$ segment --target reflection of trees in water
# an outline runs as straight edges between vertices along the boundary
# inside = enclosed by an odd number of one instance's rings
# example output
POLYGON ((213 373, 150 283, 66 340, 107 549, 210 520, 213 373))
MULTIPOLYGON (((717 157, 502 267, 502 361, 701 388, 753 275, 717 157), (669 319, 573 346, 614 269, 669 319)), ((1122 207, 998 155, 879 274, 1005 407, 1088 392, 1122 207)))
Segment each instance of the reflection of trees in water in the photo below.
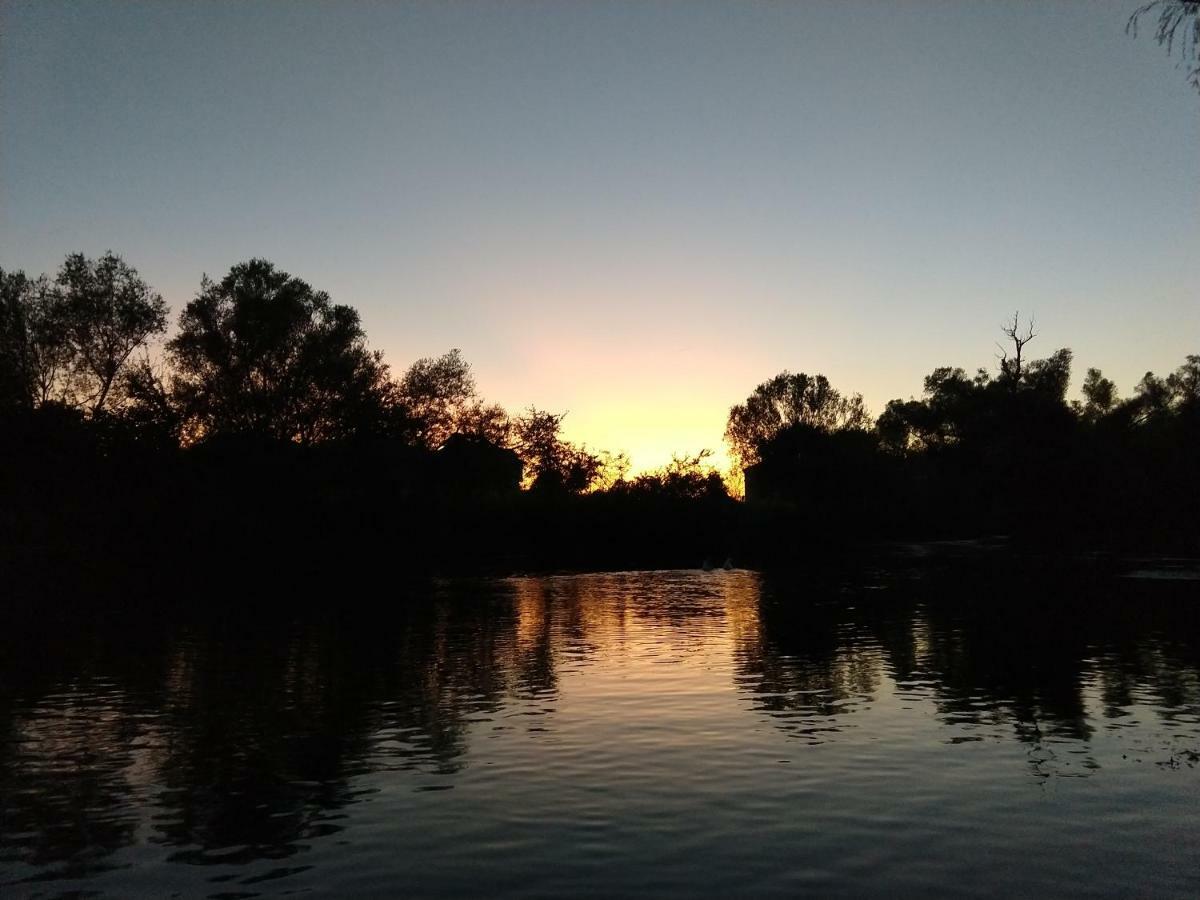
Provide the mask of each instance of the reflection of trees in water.
POLYGON ((733 619, 736 676, 739 686, 751 696, 755 708, 771 715, 778 726, 792 735, 817 743, 849 724, 841 718, 873 699, 881 680, 883 661, 879 642, 873 638, 870 619, 840 595, 836 584, 823 583, 817 578, 792 581, 766 580, 757 601, 757 615, 733 619))
POLYGON ((937 681, 940 707, 946 715, 973 721, 1002 719, 1011 722, 1018 738, 1036 744, 1051 736, 1087 742, 1095 729, 1089 718, 1089 694, 1104 698, 1103 707, 1090 709, 1092 719, 1099 713, 1112 720, 1141 698, 1165 722, 1180 708, 1200 709, 1200 693, 1195 689, 1198 669, 1196 613, 1169 589, 1147 589, 1127 582, 1061 573, 1018 581, 1015 595, 1011 583, 981 576, 965 583, 935 583, 922 608, 928 622, 929 652, 923 666, 937 681))
POLYGON ((687 626, 700 612, 670 606, 673 588, 652 575, 446 583, 358 619, 329 612, 241 612, 194 609, 186 627, 120 616, 41 631, 41 638, 4 647, 0 726, 7 737, 0 749, 0 839, 9 862, 56 867, 61 876, 93 870, 115 851, 142 837, 172 847, 178 862, 232 864, 289 857, 313 838, 337 830, 342 808, 360 799, 352 785, 354 775, 393 768, 447 774, 460 768, 474 722, 497 717, 509 705, 528 704, 536 715, 550 715, 563 659, 581 660, 624 641, 634 620, 678 630, 678 644, 700 640, 687 626))
POLYGON ((1196 613, 1160 593, 1146 598, 1130 583, 1081 577, 1078 572, 999 578, 991 570, 962 570, 917 579, 889 578, 884 585, 848 586, 837 579, 767 580, 756 617, 733 622, 738 683, 753 699, 755 707, 771 715, 781 728, 813 740, 851 724, 851 716, 877 694, 884 672, 895 682, 898 697, 933 700, 941 722, 953 726, 1002 728, 1040 752, 1052 740, 1089 741, 1094 735, 1087 696, 1098 691, 1109 719, 1139 700, 1150 703, 1163 722, 1194 722, 1200 711, 1200 661, 1196 613))
POLYGON ((925 652, 920 660, 920 672, 935 680, 937 709, 944 720, 958 725, 1011 724, 1018 739, 1037 742, 1044 732, 1085 741, 1092 735, 1083 694, 1083 662, 1087 654, 1086 639, 1079 628, 1060 628, 1032 609, 1004 612, 947 608, 936 604, 926 606, 923 613, 927 620, 925 652))
POLYGON ((364 754, 369 718, 363 681, 369 676, 314 629, 266 620, 208 622, 177 643, 168 665, 157 723, 166 738, 157 757, 158 778, 165 788, 154 840, 183 848, 174 858, 187 862, 242 862, 258 858, 283 858, 296 852, 302 841, 336 829, 328 814, 348 802, 347 771, 364 754), (234 857, 209 851, 236 846, 243 848, 234 857))
MULTIPOLYGON (((1108 718, 1117 719, 1124 715, 1124 710, 1138 702, 1152 702, 1165 722, 1173 725, 1179 723, 1194 724, 1200 716, 1200 660, 1197 656, 1197 644, 1188 645, 1189 633, 1180 632, 1171 638, 1161 634, 1157 639, 1140 636, 1125 647, 1108 648, 1098 661, 1100 693, 1108 718)), ((1192 632, 1190 638, 1195 641, 1196 632, 1192 632)))
POLYGON ((1112 728, 1137 703, 1194 732, 1200 711, 1200 635, 1191 606, 1140 598, 1118 584, 1073 599, 1054 583, 1003 584, 983 571, 884 582, 886 589, 848 589, 838 581, 764 579, 745 573, 715 572, 698 579, 694 573, 645 573, 448 583, 356 618, 336 613, 194 613, 185 627, 119 617, 67 627, 10 629, 0 649, 0 860, 80 875, 111 864, 113 852, 145 839, 167 845, 181 863, 233 863, 290 857, 314 838, 337 830, 346 806, 363 799, 354 776, 394 768, 444 775, 460 768, 473 730, 513 709, 551 717, 561 680, 591 659, 621 660, 641 641, 673 657, 732 644, 736 684, 753 705, 787 733, 813 742, 869 720, 858 713, 895 683, 897 696, 932 701, 943 724, 967 730, 1006 731, 1027 744, 1034 772, 1053 771, 1055 740, 1087 742, 1101 713, 1112 728))
POLYGON ((177 863, 230 865, 292 856, 314 838, 338 830, 344 807, 361 799, 351 779, 367 772, 401 769, 447 774, 460 768, 474 722, 498 717, 508 706, 526 704, 537 715, 550 715, 563 662, 574 664, 625 643, 635 627, 653 628, 666 646, 685 649, 703 644, 708 627, 723 622, 721 600, 730 585, 742 584, 736 599, 744 611, 754 602, 753 578, 722 573, 681 603, 680 576, 645 574, 447 583, 358 619, 329 612, 192 610, 187 626, 174 627, 156 619, 119 616, 30 633, 31 641, 0 647, 0 728, 7 737, 0 748, 0 838, 7 862, 54 868, 59 877, 82 875, 105 865, 112 853, 143 838, 171 847, 177 863))
POLYGON ((126 643, 130 664, 121 673, 95 658, 94 645, 103 639, 90 629, 56 628, 51 624, 6 621, 0 646, 0 860, 3 871, 20 862, 41 866, 58 864, 65 875, 77 876, 107 868, 109 854, 133 841, 140 819, 132 799, 146 799, 147 735, 139 720, 144 708, 137 697, 150 689, 162 649, 132 634, 126 643))
POLYGON ((7 719, 18 751, 3 760, 0 778, 19 789, 3 790, 0 843, 16 849, 10 861, 42 866, 60 863, 58 875, 68 877, 104 866, 103 858, 138 837, 182 847, 176 858, 188 862, 219 861, 206 851, 243 845, 241 850, 218 859, 225 863, 291 855, 300 840, 320 833, 322 813, 345 803, 344 764, 360 737, 353 724, 361 715, 355 703, 344 704, 339 679, 317 663, 301 635, 287 635, 267 642, 255 639, 256 628, 271 623, 238 621, 177 636, 156 629, 157 649, 143 655, 122 646, 143 637, 130 622, 116 632, 99 622, 94 640, 58 635, 28 652, 40 671, 55 673, 56 687, 42 693, 40 684, 15 684, 18 699, 7 719))
POLYGON ((65 875, 76 876, 106 868, 105 857, 133 841, 138 817, 127 801, 137 788, 127 773, 137 763, 138 751, 130 745, 134 736, 124 698, 114 692, 103 706, 95 705, 69 689, 47 696, 31 716, 8 722, 0 758, 0 863, 26 862, 39 867, 62 861, 65 875))
POLYGON ((48 634, 3 663, 0 734, 0 840, 7 862, 54 866, 62 877, 93 870, 112 852, 142 837, 178 848, 171 858, 184 863, 233 863, 289 857, 312 838, 338 830, 339 810, 358 799, 351 777, 390 767, 448 773, 460 767, 472 719, 497 713, 509 697, 553 696, 555 684, 548 632, 517 635, 518 619, 510 591, 491 585, 470 590, 444 590, 363 621, 328 615, 294 617, 231 613, 197 614, 187 629, 115 622, 81 625, 77 632, 48 634))

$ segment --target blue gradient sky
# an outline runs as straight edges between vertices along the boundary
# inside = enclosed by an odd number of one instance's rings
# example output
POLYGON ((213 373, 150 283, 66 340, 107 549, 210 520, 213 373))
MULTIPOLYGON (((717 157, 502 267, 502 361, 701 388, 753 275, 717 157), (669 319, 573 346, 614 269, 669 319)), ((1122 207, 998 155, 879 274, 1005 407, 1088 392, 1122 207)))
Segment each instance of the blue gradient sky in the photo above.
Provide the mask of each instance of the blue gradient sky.
POLYGON ((920 394, 922 376, 938 364, 992 365, 999 324, 1017 308, 1038 317, 1037 355, 1072 346, 1078 375, 1096 364, 1127 393, 1145 370, 1169 371, 1200 346, 1200 97, 1147 34, 1134 41, 1122 29, 1135 2, 710 3, 526 2, 367 3, 267 2, 30 3, 0 2, 0 267, 52 272, 68 251, 119 251, 179 310, 195 292, 203 272, 218 276, 236 261, 262 255, 360 310, 371 342, 395 367, 460 346, 490 400, 568 411, 567 433, 595 447, 630 451, 636 467, 655 466, 677 451, 719 448, 727 408, 782 368, 825 372, 841 389, 861 391, 877 413, 890 397, 920 394))

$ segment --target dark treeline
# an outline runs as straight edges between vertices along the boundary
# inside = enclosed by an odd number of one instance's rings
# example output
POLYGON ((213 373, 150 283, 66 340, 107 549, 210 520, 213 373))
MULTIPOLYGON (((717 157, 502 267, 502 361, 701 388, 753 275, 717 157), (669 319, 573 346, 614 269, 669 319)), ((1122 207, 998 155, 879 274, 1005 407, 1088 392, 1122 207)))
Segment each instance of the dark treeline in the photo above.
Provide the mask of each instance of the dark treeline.
POLYGON ((731 409, 726 437, 745 469, 747 499, 810 513, 806 518, 842 533, 945 538, 1004 533, 1049 553, 1067 549, 1136 549, 1195 553, 1200 547, 1200 355, 1189 355, 1182 366, 1164 378, 1147 371, 1129 398, 1120 398, 1116 385, 1095 368, 1088 369, 1079 400, 1067 399, 1073 353, 1064 347, 1041 359, 1030 359, 1028 345, 1038 335, 1015 316, 1003 331, 996 374, 980 368, 972 375, 957 367, 937 367, 925 379, 922 399, 894 400, 872 421, 859 395, 844 396, 823 377, 784 373, 758 386, 746 402, 731 409))
POLYGON ((469 366, 455 350, 394 373, 368 345, 357 312, 261 259, 236 265, 219 282, 205 278, 168 341, 166 303, 123 259, 110 253, 96 260, 72 253, 54 278, 0 270, 0 559, 9 583, 50 587, 60 578, 130 579, 132 573, 170 572, 189 581, 329 577, 339 580, 391 565, 420 573, 697 565, 704 559, 760 565, 796 561, 857 540, 1008 534, 1049 549, 1195 549, 1200 482, 1194 456, 1200 429, 1200 355, 1164 378, 1148 373, 1126 400, 1098 370, 1089 370, 1079 402, 1069 402, 1070 350, 1031 361, 1027 346, 1035 335, 1014 317, 997 373, 937 367, 926 379, 922 400, 895 401, 874 421, 857 395, 844 396, 823 377, 784 373, 762 384, 730 413, 726 437, 745 480, 747 503, 736 503, 704 450, 654 472, 629 478, 627 459, 571 443, 562 434, 563 415, 531 407, 516 416, 480 398, 469 366))

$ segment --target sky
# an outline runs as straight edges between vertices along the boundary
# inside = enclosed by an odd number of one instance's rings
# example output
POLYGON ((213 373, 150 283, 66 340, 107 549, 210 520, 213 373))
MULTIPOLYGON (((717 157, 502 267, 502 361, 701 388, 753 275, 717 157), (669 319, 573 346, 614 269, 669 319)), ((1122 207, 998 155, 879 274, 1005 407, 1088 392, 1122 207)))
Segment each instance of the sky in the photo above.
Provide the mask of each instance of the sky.
POLYGON ((1145 371, 1170 372, 1200 345, 1200 95, 1146 29, 1136 41, 1123 28, 1136 2, 615 2, 315 2, 0 2, 0 268, 53 273, 68 252, 119 252, 179 311, 196 293, 202 274, 219 277, 237 262, 261 256, 359 310, 371 345, 399 372, 414 360, 460 347, 487 400, 566 413, 565 434, 593 448, 629 452, 636 472, 708 447, 722 458, 727 409, 780 370, 825 373, 840 390, 861 393, 876 414, 890 398, 920 396, 923 376, 938 365, 994 366, 1000 325, 1016 311, 1036 317, 1035 357, 1067 345, 1075 351, 1075 391, 1087 366, 1099 366, 1127 395, 1145 371))

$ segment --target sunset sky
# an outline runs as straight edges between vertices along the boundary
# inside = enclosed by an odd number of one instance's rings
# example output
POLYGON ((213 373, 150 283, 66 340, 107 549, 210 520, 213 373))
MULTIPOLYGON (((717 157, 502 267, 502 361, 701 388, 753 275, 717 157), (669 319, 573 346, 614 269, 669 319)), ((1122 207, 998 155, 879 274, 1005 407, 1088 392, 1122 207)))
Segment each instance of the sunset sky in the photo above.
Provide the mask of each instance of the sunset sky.
POLYGON ((515 411, 527 405, 567 412, 567 435, 594 448, 628 451, 639 470, 720 442, 728 407, 780 369, 826 373, 841 390, 862 392, 875 413, 892 397, 920 394, 922 376, 936 365, 992 366, 1000 322, 1017 310, 1037 316, 1036 356, 1066 345, 1076 351, 1075 387, 1087 366, 1100 366, 1127 395, 1146 369, 1167 372, 1200 346, 1200 95, 1146 29, 1135 41, 1123 29, 1136 0, 1125 2, 503 2, 219 2, 73 3, 0 1, 0 267, 53 272, 68 251, 119 252, 179 310, 195 294, 202 272, 219 277, 235 262, 261 255, 359 310, 370 340, 396 369, 457 346, 472 364, 483 395, 515 411))

